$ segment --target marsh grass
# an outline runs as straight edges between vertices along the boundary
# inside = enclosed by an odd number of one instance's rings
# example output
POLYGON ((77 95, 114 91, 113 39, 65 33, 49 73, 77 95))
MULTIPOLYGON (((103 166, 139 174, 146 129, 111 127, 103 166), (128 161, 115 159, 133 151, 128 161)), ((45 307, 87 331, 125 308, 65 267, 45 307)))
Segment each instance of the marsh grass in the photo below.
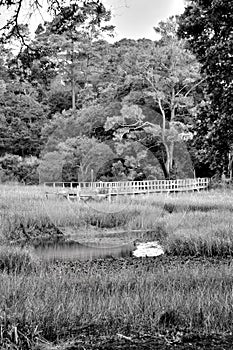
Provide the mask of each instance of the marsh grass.
POLYGON ((171 230, 177 222, 177 214, 171 215, 166 226, 167 231, 170 233, 163 242, 164 248, 167 253, 171 255, 188 256, 209 256, 207 257, 216 256, 233 256, 233 219, 231 211, 222 211, 214 210, 210 212, 188 212, 176 227, 176 230, 171 230))
POLYGON ((1 247, 0 245, 0 271, 10 273, 15 273, 35 271, 37 269, 39 265, 39 261, 35 254, 28 248, 23 248, 11 246, 2 245, 1 247))
POLYGON ((110 266, 107 270, 96 264, 88 265, 83 269, 56 268, 52 266, 38 265, 30 251, 23 250, 2 245, 0 249, 0 318, 1 330, 0 345, 14 343, 13 348, 30 349, 40 336, 50 341, 57 341, 77 334, 83 327, 92 325, 103 331, 108 329, 109 334, 123 333, 128 334, 132 331, 150 331, 172 327, 185 327, 192 331, 217 332, 231 331, 233 324, 233 264, 229 259, 227 264, 219 261, 218 265, 205 264, 206 257, 218 256, 220 258, 233 255, 233 222, 232 213, 233 201, 232 192, 224 193, 219 191, 191 194, 145 196, 125 199, 111 204, 112 213, 107 212, 108 203, 98 203, 93 206, 53 199, 45 200, 43 190, 38 187, 13 187, 2 186, 0 206, 1 228, 0 239, 5 243, 21 237, 23 228, 30 237, 36 234, 39 238, 47 230, 58 228, 72 227, 86 230, 88 239, 108 235, 114 235, 114 231, 120 230, 126 231, 125 240, 132 239, 132 230, 142 230, 141 239, 145 241, 156 239, 162 244, 167 254, 182 256, 199 256, 203 258, 202 263, 191 265, 177 261, 175 265, 156 267, 152 258, 149 266, 142 260, 132 265, 126 265, 118 269, 111 269, 111 262, 106 262, 110 266))
POLYGON ((2 328, 6 329, 10 325, 15 326, 32 340, 35 329, 39 330, 41 335, 48 340, 53 341, 66 338, 77 333, 83 327, 89 325, 98 328, 103 332, 107 329, 109 334, 115 334, 121 332, 128 334, 133 331, 152 331, 172 327, 185 327, 192 331, 211 332, 231 331, 232 327, 233 298, 232 287, 233 283, 232 264, 228 266, 223 264, 216 266, 187 266, 178 264, 168 269, 158 268, 152 268, 148 271, 147 266, 122 268, 118 271, 111 270, 106 273, 105 269, 97 268, 93 266, 84 272, 69 272, 61 270, 54 270, 42 269, 31 276, 23 272, 18 275, 2 273, 0 289, 1 297, 0 309, 3 316, 1 320, 2 328))
POLYGON ((131 230, 144 228, 153 229, 161 213, 161 208, 148 207, 144 204, 135 203, 130 199, 125 199, 112 203, 110 212, 108 211, 109 207, 109 203, 91 203, 89 204, 76 202, 72 203, 66 200, 62 200, 54 198, 46 199, 42 190, 34 188, 32 188, 31 196, 28 188, 21 187, 7 190, 4 186, 0 205, 1 229, 0 237, 2 241, 16 240, 28 235, 33 237, 33 233, 41 228, 41 236, 46 227, 56 227, 60 228, 69 227, 82 228, 87 229, 92 227, 104 229, 122 228, 131 230))
POLYGON ((146 195, 138 197, 128 197, 115 200, 111 204, 107 202, 95 203, 72 202, 54 198, 45 199, 43 187, 1 186, 0 216, 1 220, 0 238, 2 242, 39 237, 56 235, 60 232, 65 234, 67 227, 76 230, 91 231, 87 238, 99 237, 99 230, 103 230, 107 234, 112 231, 121 230, 125 231, 125 241, 132 239, 131 231, 137 230, 148 231, 142 238, 146 240, 153 237, 159 240, 167 253, 175 255, 197 255, 210 256, 233 255, 233 220, 232 216, 233 202, 232 191, 216 191, 193 193, 146 195))

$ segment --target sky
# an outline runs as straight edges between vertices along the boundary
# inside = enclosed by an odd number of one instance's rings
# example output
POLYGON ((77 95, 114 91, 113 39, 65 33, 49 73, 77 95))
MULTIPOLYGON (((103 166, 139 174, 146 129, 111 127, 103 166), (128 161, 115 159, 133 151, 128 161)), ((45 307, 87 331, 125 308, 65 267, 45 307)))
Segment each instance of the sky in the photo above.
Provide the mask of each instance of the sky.
POLYGON ((170 16, 182 13, 184 10, 184 0, 103 0, 105 7, 112 10, 112 23, 116 26, 115 33, 116 31, 115 40, 119 40, 126 37, 131 39, 148 38, 152 40, 156 40, 156 34, 152 27, 157 25, 159 21, 165 20, 170 16))
MULTIPOLYGON (((133 39, 146 38, 153 40, 156 40, 156 34, 152 27, 157 25, 159 21, 166 20, 169 16, 179 14, 184 11, 184 0, 102 0, 106 8, 111 10, 112 14, 112 24, 116 26, 115 31, 115 36, 113 40, 114 42, 123 38, 129 38, 133 39)), ((42 22, 41 17, 37 15, 37 17, 32 16, 31 21, 31 28, 35 30, 39 23, 42 22)), ((0 13, 0 22, 4 22, 4 21, 10 13, 0 13)), ((42 15, 45 20, 49 20, 47 13, 42 10, 42 15)), ((27 22, 28 18, 25 14, 24 20, 27 22)))

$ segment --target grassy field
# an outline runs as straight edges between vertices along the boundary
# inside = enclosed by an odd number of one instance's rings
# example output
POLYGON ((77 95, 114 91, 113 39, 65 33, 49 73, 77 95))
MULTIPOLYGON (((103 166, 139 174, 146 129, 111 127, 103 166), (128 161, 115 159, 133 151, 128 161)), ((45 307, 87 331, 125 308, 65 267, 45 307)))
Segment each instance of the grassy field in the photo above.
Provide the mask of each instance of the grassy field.
POLYGON ((54 198, 45 199, 43 187, 18 187, 2 186, 1 190, 0 209, 1 226, 0 233, 0 242, 5 243, 20 240, 27 240, 60 234, 69 235, 75 234, 76 238, 84 241, 97 240, 106 236, 109 242, 116 240, 117 232, 124 232, 120 239, 126 242, 136 238, 133 230, 141 230, 142 234, 138 237, 144 241, 154 239, 159 240, 168 254, 177 255, 225 256, 233 254, 233 220, 232 216, 233 208, 233 192, 229 191, 224 192, 220 191, 193 193, 187 193, 176 195, 158 194, 150 197, 146 196, 131 198, 124 198, 109 205, 108 201, 99 203, 91 202, 85 203, 71 202, 54 198))
POLYGON ((1 349, 9 349, 8 345, 13 343, 16 349, 32 349, 33 345, 44 340, 44 345, 38 345, 37 349, 49 347, 51 342, 60 342, 80 335, 85 327, 92 327, 93 331, 112 334, 120 333, 128 335, 134 332, 153 332, 169 328, 184 329, 194 332, 224 332, 232 330, 233 300, 233 264, 231 260, 233 253, 233 192, 229 190, 171 195, 162 195, 127 198, 112 204, 109 212, 109 203, 71 203, 65 200, 45 199, 43 189, 31 187, 2 186, 0 206, 1 221, 0 276, 0 341, 1 349), (127 242, 135 238, 144 241, 156 239, 163 245, 166 254, 162 257, 143 259, 130 258, 118 260, 109 258, 103 261, 52 264, 48 265, 38 260, 30 249, 22 249, 10 246, 10 243, 24 239, 28 241, 58 234, 75 233, 83 241, 97 241, 100 237, 114 243, 119 232, 119 239, 127 242), (132 230, 143 230, 137 238, 132 230))

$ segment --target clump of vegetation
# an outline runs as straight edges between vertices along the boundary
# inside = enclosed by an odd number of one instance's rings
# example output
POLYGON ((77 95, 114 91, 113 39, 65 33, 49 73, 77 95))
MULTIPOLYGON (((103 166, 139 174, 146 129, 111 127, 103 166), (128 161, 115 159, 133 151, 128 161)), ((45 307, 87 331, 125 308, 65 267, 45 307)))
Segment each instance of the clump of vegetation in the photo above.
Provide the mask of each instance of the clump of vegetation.
POLYGON ((230 212, 226 212, 222 215, 217 212, 207 213, 199 212, 201 213, 188 213, 181 224, 172 232, 168 235, 164 241, 164 248, 167 254, 175 256, 185 256, 222 257, 233 256, 233 237, 232 233, 233 229, 232 217, 230 212))
POLYGON ((10 273, 18 273, 23 272, 34 271, 38 266, 38 259, 29 249, 25 248, 10 246, 2 245, 4 246, 0 246, 0 271, 10 273))
POLYGON ((233 256, 233 240, 221 240, 217 239, 213 240, 207 240, 200 237, 176 237, 178 238, 171 239, 168 243, 165 249, 166 253, 170 255, 177 256, 175 255, 182 256, 194 256, 213 257, 217 256, 222 257, 233 256))
POLYGON ((95 212, 87 213, 90 215, 85 215, 85 220, 87 225, 90 225, 95 226, 98 228, 105 228, 109 229, 112 228, 123 227, 125 226, 131 221, 140 215, 139 211, 134 209, 132 210, 128 209, 130 210, 126 210, 114 213, 95 212))
POLYGON ((160 243, 162 245, 164 245, 164 243, 169 235, 169 233, 166 228, 166 225, 163 223, 158 223, 156 227, 155 226, 152 230, 148 230, 144 232, 142 232, 140 239, 140 241, 145 242, 152 241, 156 241, 160 243))

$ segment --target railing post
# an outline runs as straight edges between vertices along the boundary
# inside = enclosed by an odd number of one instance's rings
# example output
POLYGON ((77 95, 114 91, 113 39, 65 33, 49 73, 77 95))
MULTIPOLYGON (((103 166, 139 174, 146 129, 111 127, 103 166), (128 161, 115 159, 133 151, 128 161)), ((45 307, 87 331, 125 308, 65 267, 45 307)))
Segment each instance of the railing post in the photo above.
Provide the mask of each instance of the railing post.
POLYGON ((108 198, 110 204, 111 202, 111 187, 109 187, 108 190, 108 198))

